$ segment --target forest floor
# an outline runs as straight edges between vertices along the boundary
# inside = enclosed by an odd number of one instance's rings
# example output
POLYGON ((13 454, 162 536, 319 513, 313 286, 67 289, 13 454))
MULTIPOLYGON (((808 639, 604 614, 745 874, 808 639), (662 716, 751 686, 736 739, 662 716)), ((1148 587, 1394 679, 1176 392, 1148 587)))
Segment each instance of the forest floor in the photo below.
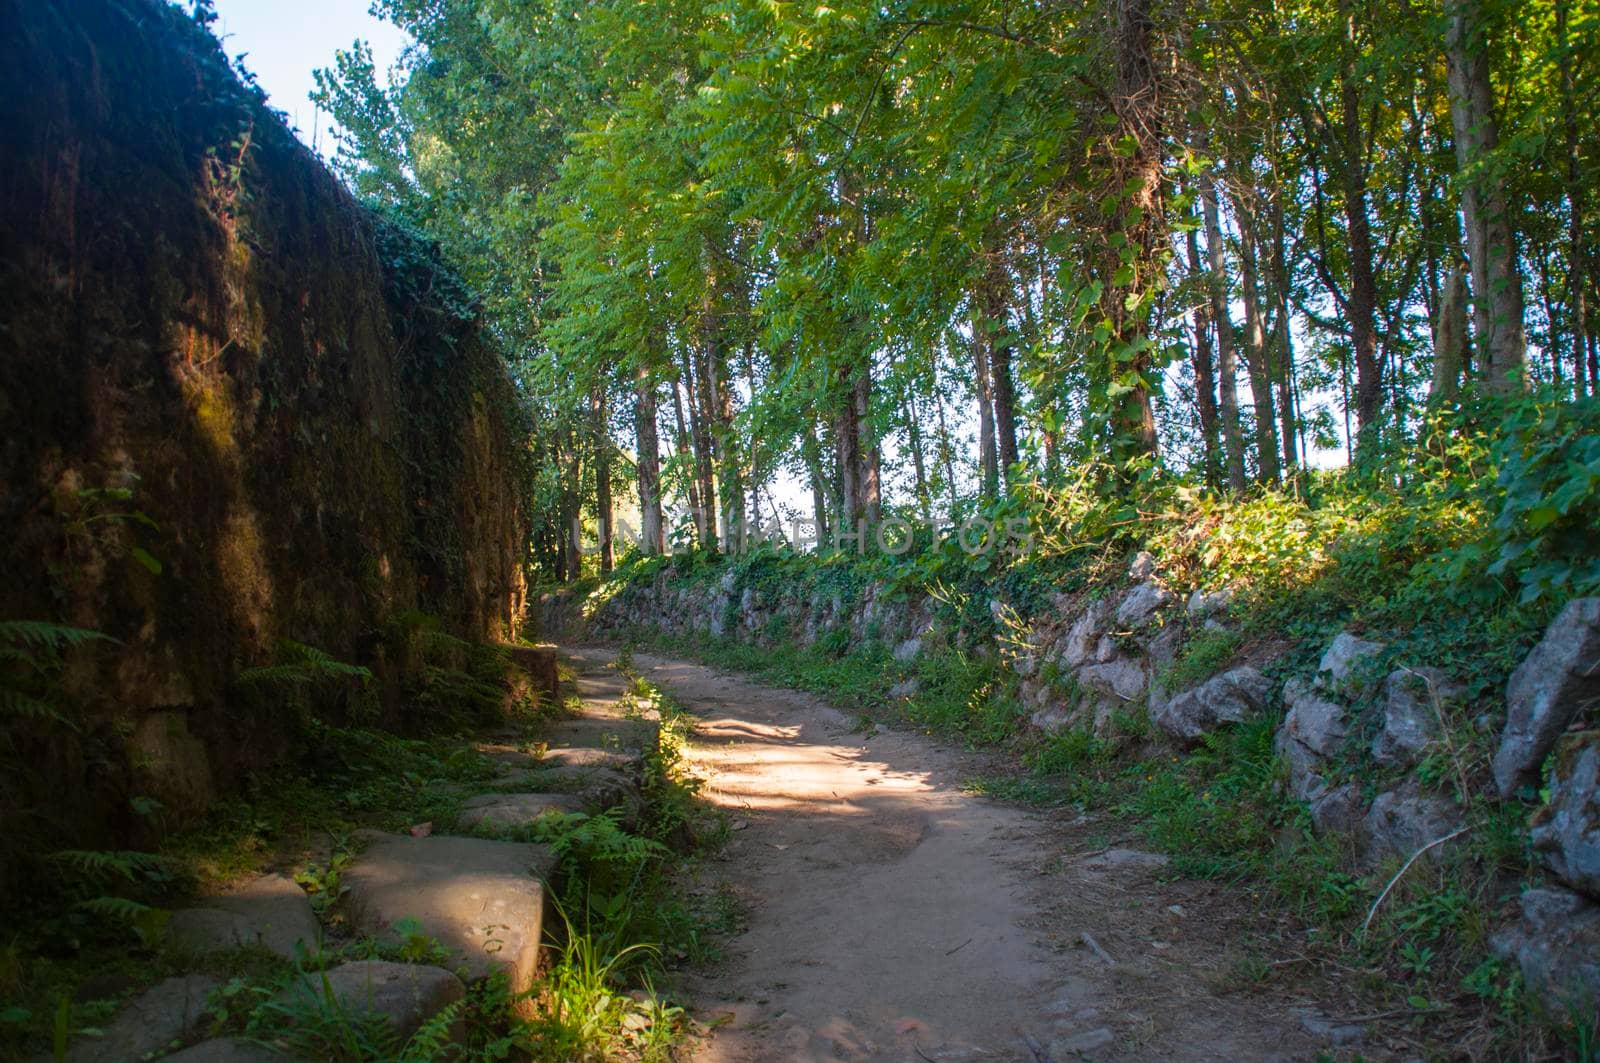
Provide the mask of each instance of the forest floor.
MULTIPOLYGON (((967 784, 995 767, 995 755, 952 749, 928 737, 852 718, 811 695, 762 686, 703 666, 635 653, 630 668, 677 699, 695 721, 684 752, 689 771, 706 781, 701 795, 731 820, 730 843, 700 870, 703 888, 733 891, 746 908, 746 927, 718 966, 686 976, 680 986, 703 1033, 687 1054, 703 1062, 839 1060, 1295 1059, 1413 1055, 1422 1046, 1393 1030, 1387 1039, 1336 974, 1305 969, 1308 933, 1239 887, 1170 876, 1163 857, 1134 848, 1132 825, 1066 810, 1039 812, 972 794, 967 784)), ((617 660, 614 650, 585 646, 566 650, 579 673, 600 671, 617 660)))

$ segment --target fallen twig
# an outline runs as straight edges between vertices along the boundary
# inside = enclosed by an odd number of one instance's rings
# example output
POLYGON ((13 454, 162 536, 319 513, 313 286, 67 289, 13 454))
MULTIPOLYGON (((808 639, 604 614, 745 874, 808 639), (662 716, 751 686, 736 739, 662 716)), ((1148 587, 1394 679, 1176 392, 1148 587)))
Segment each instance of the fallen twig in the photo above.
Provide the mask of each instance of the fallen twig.
POLYGON ((1469 831, 1471 826, 1466 826, 1431 842, 1416 851, 1390 880, 1370 908, 1362 927, 1362 933, 1366 932, 1378 909, 1396 884, 1405 874, 1418 858, 1428 851, 1469 831))
POLYGON ((1108 965, 1114 966, 1116 961, 1105 951, 1088 931, 1082 931, 1080 935, 1082 942, 1098 957, 1108 965))
POLYGON ((947 951, 945 955, 949 956, 959 951, 967 945, 971 943, 974 939, 969 937, 968 939, 957 946, 947 951))

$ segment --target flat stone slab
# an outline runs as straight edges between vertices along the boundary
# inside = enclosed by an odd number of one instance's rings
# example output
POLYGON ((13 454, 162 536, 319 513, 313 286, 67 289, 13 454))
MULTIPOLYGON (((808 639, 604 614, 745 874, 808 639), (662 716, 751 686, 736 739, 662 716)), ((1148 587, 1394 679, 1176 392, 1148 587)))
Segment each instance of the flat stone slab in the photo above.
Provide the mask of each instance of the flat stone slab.
POLYGON ((481 795, 470 799, 465 803, 457 822, 460 829, 496 828, 505 829, 529 826, 548 814, 562 814, 585 811, 586 803, 580 795, 567 793, 496 793, 481 795))
POLYGON ((544 884, 558 863, 551 849, 542 845, 441 835, 418 838, 364 831, 357 834, 368 846, 345 872, 343 882, 350 888, 345 900, 353 929, 380 937, 394 937, 393 925, 405 919, 416 919, 424 933, 439 941, 473 982, 499 970, 507 972, 513 993, 527 989, 537 973, 545 898, 544 884))
POLYGON ((531 792, 574 795, 589 807, 609 808, 627 802, 636 795, 636 787, 627 775, 609 768, 553 765, 542 767, 534 765, 509 769, 495 782, 504 787, 531 792))
POLYGON ((201 974, 167 978, 135 998, 104 1028, 98 1037, 81 1036, 69 1046, 65 1059, 70 1063, 108 1063, 113 1060, 140 1060, 150 1054, 170 1047, 197 1033, 206 1017, 205 1004, 207 995, 221 984, 215 979, 201 974))
POLYGON ((615 716, 586 715, 581 717, 560 720, 539 728, 538 737, 552 749, 579 748, 610 749, 649 753, 659 747, 660 726, 658 720, 615 716))
POLYGON ((342 1011, 351 1015, 380 1015, 386 1018, 402 1044, 439 1012, 465 997, 465 986, 455 974, 438 967, 371 960, 350 962, 322 973, 309 975, 277 996, 276 1002, 283 1005, 304 1004, 317 1006, 329 992, 342 1011))
POLYGON ((479 750, 490 760, 506 769, 565 767, 607 768, 631 774, 637 773, 643 757, 637 752, 629 752, 624 750, 587 747, 565 747, 548 749, 542 754, 502 745, 486 745, 479 750))
POLYGON ((170 1055, 161 1057, 163 1063, 283 1063, 289 1057, 243 1039, 230 1037, 206 1040, 170 1055))
POLYGON ((306 893, 292 879, 276 874, 256 878, 228 891, 204 898, 200 906, 173 912, 167 931, 169 944, 183 951, 206 953, 257 945, 285 958, 295 959, 297 944, 315 950, 322 933, 306 893))

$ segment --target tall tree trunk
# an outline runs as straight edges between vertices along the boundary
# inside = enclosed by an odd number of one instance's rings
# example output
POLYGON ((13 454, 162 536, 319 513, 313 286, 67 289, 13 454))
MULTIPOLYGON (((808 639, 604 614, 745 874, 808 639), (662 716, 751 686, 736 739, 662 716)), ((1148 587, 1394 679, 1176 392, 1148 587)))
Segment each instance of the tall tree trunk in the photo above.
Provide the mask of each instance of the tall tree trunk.
POLYGON ((802 456, 807 468, 812 493, 814 521, 816 525, 816 536, 819 544, 828 541, 831 528, 829 515, 832 507, 829 503, 827 485, 828 478, 822 466, 822 448, 817 436, 815 423, 808 418, 805 434, 802 438, 802 456))
POLYGON ((1451 269, 1443 286, 1434 325, 1434 363, 1429 395, 1430 402, 1448 402, 1456 399, 1466 359, 1467 329, 1467 287, 1463 266, 1458 262, 1451 269))
POLYGON ((994 392, 991 371, 990 351, 992 338, 987 327, 986 315, 983 309, 983 301, 978 293, 974 293, 971 321, 973 358, 979 417, 979 460, 981 495, 987 499, 997 497, 999 492, 999 472, 996 429, 994 415, 994 392))
MULTIPOLYGON (((1220 484, 1219 432, 1214 359, 1211 337, 1210 298, 1195 304, 1191 315, 1192 325, 1191 361, 1195 379, 1196 396, 1204 453, 1204 476, 1206 485, 1215 490, 1220 484)), ((1192 278, 1202 279, 1209 285, 1211 277, 1201 259, 1198 234, 1191 205, 1186 236, 1189 272, 1192 278)))
POLYGON ((1283 189, 1278 189, 1274 196, 1272 211, 1273 242, 1271 260, 1272 287, 1276 314, 1276 326, 1271 347, 1274 354, 1274 376, 1277 389, 1281 441, 1286 475, 1293 476, 1298 465, 1299 452, 1296 445, 1295 363, 1290 302, 1290 275, 1287 261, 1285 224, 1282 201, 1283 189))
POLYGON ((1017 433, 1015 388, 1012 369, 1012 353, 1013 335, 1009 327, 1007 301, 1009 277, 998 251, 992 251, 982 285, 981 295, 984 324, 986 329, 990 385, 994 409, 994 426, 997 460, 1000 473, 1009 485, 1013 467, 1019 460, 1017 433))
POLYGON ((1339 0, 1344 36, 1341 75, 1341 141, 1343 196, 1347 227, 1350 280, 1348 306, 1356 375, 1355 390, 1356 421, 1361 445, 1368 448, 1377 441, 1382 393, 1381 369, 1377 354, 1377 294, 1371 237, 1367 182, 1367 150, 1361 124, 1361 101, 1356 69, 1358 46, 1352 0, 1339 0))
POLYGON ((685 412, 685 405, 681 381, 675 379, 672 384, 676 431, 676 448, 687 474, 687 493, 692 518, 694 522, 697 545, 703 544, 703 517, 701 509, 699 483, 694 452, 690 442, 690 431, 685 412))
POLYGON ((566 508, 564 514, 564 532, 567 554, 567 570, 570 578, 577 579, 582 575, 581 544, 578 524, 581 519, 582 473, 580 450, 576 434, 570 427, 565 434, 568 449, 567 482, 564 497, 566 508))
POLYGON ((859 480, 861 487, 861 518, 873 525, 880 520, 882 495, 881 449, 872 426, 871 413, 872 380, 870 356, 864 356, 854 382, 853 395, 860 443, 859 450, 861 461, 859 480))
POLYGON ((1504 395, 1521 390, 1525 384, 1525 347, 1523 293, 1517 266, 1517 255, 1503 184, 1492 168, 1499 137, 1493 112, 1488 55, 1479 0, 1452 0, 1446 39, 1449 96, 1473 284, 1474 322, 1490 391, 1504 395))
POLYGON ((662 554, 665 548, 660 487, 660 459, 659 450, 657 384, 649 368, 641 364, 636 373, 635 429, 637 444, 637 471, 641 516, 641 535, 643 552, 648 555, 662 554))
POLYGON ((1582 399, 1588 389, 1587 381, 1586 348, 1589 335, 1586 274, 1587 268, 1587 249, 1584 237, 1584 194, 1575 100, 1575 91, 1569 28, 1569 0, 1556 0, 1555 13, 1566 159, 1566 196, 1568 203, 1568 241, 1567 292, 1572 322, 1572 349, 1575 395, 1582 399))
POLYGON ((1243 438, 1240 424, 1237 390, 1237 360, 1227 294, 1227 275, 1214 180, 1209 171, 1200 176, 1200 192, 1210 270, 1211 317, 1216 322, 1219 359, 1220 414, 1226 476, 1229 489, 1236 494, 1244 492, 1246 485, 1243 438))
POLYGON ((1162 184, 1163 84, 1153 53, 1153 0, 1112 0, 1115 16, 1114 44, 1116 76, 1112 105, 1116 117, 1115 138, 1119 144, 1133 145, 1131 151, 1116 150, 1113 157, 1114 187, 1122 193, 1114 197, 1108 232, 1125 236, 1127 255, 1108 243, 1107 282, 1127 275, 1127 284, 1106 283, 1102 306, 1112 327, 1111 371, 1114 385, 1122 389, 1112 401, 1112 459, 1120 466, 1133 459, 1157 454, 1157 439, 1149 382, 1152 364, 1149 348, 1149 317, 1154 294, 1162 280, 1162 252, 1167 242, 1162 184))
POLYGON ((1241 292, 1245 315, 1245 358, 1255 414, 1258 473, 1261 482, 1272 484, 1279 482, 1278 440, 1272 390, 1272 374, 1260 293, 1254 207, 1241 205, 1235 208, 1240 230, 1241 292))
POLYGON ((684 343, 684 384, 689 407, 690 424, 700 505, 697 510, 696 525, 698 544, 702 549, 717 551, 719 542, 716 505, 716 490, 712 449, 701 365, 702 357, 695 342, 684 343))
POLYGON ((916 495, 920 512, 925 525, 931 525, 931 508, 922 435, 915 407, 914 397, 910 394, 908 388, 908 393, 903 396, 903 414, 907 426, 909 447, 913 461, 916 495))
POLYGON ((728 553, 736 553, 741 547, 744 534, 745 512, 744 486, 738 446, 734 435, 732 394, 727 379, 727 353, 720 334, 715 334, 707 348, 704 363, 706 374, 705 398, 712 445, 717 467, 717 482, 721 492, 719 499, 722 529, 722 549, 728 553))
POLYGON ((600 572, 609 574, 615 567, 615 536, 611 478, 611 443, 608 430, 608 412, 604 384, 594 387, 590 394, 590 426, 594 456, 596 507, 600 572))
POLYGON ((949 514, 952 522, 958 506, 958 490, 953 461, 954 446, 946 420, 943 397, 938 381, 937 360, 934 367, 933 395, 937 417, 939 441, 938 450, 943 463, 945 484, 949 497, 949 514))

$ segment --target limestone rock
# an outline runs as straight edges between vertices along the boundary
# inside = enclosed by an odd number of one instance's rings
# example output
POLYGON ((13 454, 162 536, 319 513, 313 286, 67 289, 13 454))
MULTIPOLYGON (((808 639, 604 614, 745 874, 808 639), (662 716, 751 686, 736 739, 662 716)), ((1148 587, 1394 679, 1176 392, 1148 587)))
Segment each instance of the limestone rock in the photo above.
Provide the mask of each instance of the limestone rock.
POLYGON ((1175 596, 1168 590, 1152 582, 1145 582, 1136 585, 1128 591, 1119 604, 1115 615, 1117 624, 1124 628, 1137 628, 1148 622, 1157 611, 1175 600, 1175 596))
POLYGON ((1084 689, 1108 696, 1125 703, 1136 701, 1145 694, 1147 683, 1147 673, 1141 662, 1127 658, 1119 658, 1110 661, 1081 668, 1076 674, 1078 681, 1084 689))
POLYGON ((1159 712, 1152 714, 1152 723, 1163 732, 1184 744, 1195 744, 1201 737, 1221 724, 1242 721, 1251 713, 1265 707, 1272 688, 1270 681, 1253 667, 1242 666, 1217 675, 1198 687, 1173 696, 1159 712))
POLYGON ((1559 751, 1551 782, 1549 805, 1531 831, 1532 846, 1556 875, 1569 885, 1593 897, 1600 897, 1600 732, 1590 732, 1568 741, 1559 751))
POLYGON ((377 1014, 385 1017, 402 1044, 433 1016, 465 996, 465 986, 457 976, 438 967, 370 960, 346 963, 325 972, 312 974, 280 993, 276 999, 279 1004, 290 1005, 299 1002, 317 1005, 330 993, 342 1012, 352 1016, 377 1014))
POLYGON ((1073 623, 1056 647, 1062 666, 1069 669, 1078 667, 1088 662, 1093 658, 1097 644, 1104 633, 1110 617, 1109 604, 1102 600, 1091 603, 1073 623))
POLYGON ((228 891, 205 898, 200 906, 173 912, 167 928, 168 942, 177 949, 197 953, 206 953, 258 945, 286 959, 295 959, 298 946, 313 951, 321 940, 320 928, 306 893, 292 879, 274 873, 256 878, 228 891))
POLYGON ((1381 643, 1361 639, 1347 632, 1340 632, 1326 650, 1319 664, 1318 683, 1337 687, 1348 681, 1357 670, 1363 660, 1380 652, 1385 646, 1381 643))
POLYGON ((917 657, 921 653, 922 645, 920 638, 909 638, 898 644, 893 651, 893 656, 896 661, 903 664, 908 663, 917 657))
POLYGON ((1328 758, 1335 754, 1346 737, 1345 710, 1343 706, 1320 695, 1311 685, 1296 677, 1285 684, 1284 699, 1289 708, 1279 732, 1279 744, 1292 742, 1302 747, 1317 758, 1328 758))
POLYGON ((1511 796, 1520 786, 1536 783, 1538 769, 1556 741, 1585 705, 1593 705, 1600 696, 1600 596, 1571 600, 1548 626, 1543 637, 1514 672, 1507 686, 1507 717, 1502 739, 1492 765, 1496 784, 1503 798, 1511 796))
POLYGON ((1147 551, 1139 551, 1130 563, 1128 574, 1130 579, 1138 582, 1149 581, 1156 573, 1156 562, 1152 554, 1147 551))
MULTIPOLYGON (((1369 856, 1374 859, 1395 856, 1406 859, 1425 846, 1455 831, 1462 823, 1461 811, 1455 801, 1443 796, 1424 794, 1414 778, 1397 790, 1384 792, 1376 798, 1364 821, 1369 856)), ((1426 857, 1436 862, 1460 841, 1452 843, 1429 850, 1426 857)))
POLYGON ((1318 775, 1315 785, 1305 797, 1314 828, 1318 834, 1354 831, 1363 821, 1363 809, 1360 787, 1353 782, 1331 787, 1318 775))
POLYGON ((463 830, 487 829, 492 830, 504 830, 530 826, 546 815, 584 812, 585 804, 581 797, 573 794, 511 793, 494 793, 477 796, 465 802, 458 820, 458 827, 463 830))
POLYGON ((359 932, 391 937, 394 923, 415 918, 424 933, 436 939, 452 953, 452 966, 463 966, 472 980, 482 979, 495 970, 505 970, 513 993, 528 988, 537 972, 545 902, 544 882, 555 871, 556 857, 547 846, 436 835, 420 838, 362 831, 361 837, 370 843, 344 874, 351 925, 359 932))
POLYGON ((138 1060, 195 1034, 206 1019, 205 1004, 208 994, 221 984, 215 979, 201 974, 167 978, 135 998, 119 1012, 98 1037, 81 1037, 70 1045, 65 1057, 68 1063, 100 1063, 111 1060, 138 1060))
POLYGON ((1429 744, 1439 736, 1441 725, 1440 709, 1445 703, 1458 699, 1466 692, 1463 685, 1436 667, 1397 669, 1386 677, 1383 688, 1383 724, 1372 744, 1371 753, 1376 762, 1389 766, 1408 766, 1420 759, 1429 744))
POLYGON ((1496 955, 1519 964, 1526 986, 1543 996, 1558 1013, 1571 1004, 1591 1009, 1600 1003, 1600 907, 1565 889, 1551 887, 1524 891, 1519 900, 1523 919, 1495 933, 1489 942, 1496 955))
POLYGON ((1191 618, 1203 620, 1226 612, 1232 600, 1232 591, 1226 588, 1212 591, 1196 590, 1190 595, 1186 605, 1186 612, 1191 618))
POLYGON ((915 695, 919 688, 918 678, 912 677, 901 681, 889 687, 888 696, 898 698, 906 698, 915 695))

